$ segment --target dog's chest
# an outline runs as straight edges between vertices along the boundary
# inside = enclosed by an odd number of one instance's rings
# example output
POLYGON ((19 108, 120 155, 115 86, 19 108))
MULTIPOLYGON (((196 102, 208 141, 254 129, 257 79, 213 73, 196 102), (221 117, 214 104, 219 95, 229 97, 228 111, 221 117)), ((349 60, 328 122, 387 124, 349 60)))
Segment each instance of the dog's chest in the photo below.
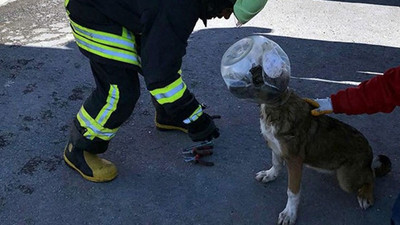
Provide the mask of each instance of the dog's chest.
POLYGON ((265 120, 261 118, 260 121, 261 132, 264 138, 268 143, 268 145, 272 150, 274 153, 280 156, 282 155, 281 145, 279 141, 276 137, 276 130, 274 126, 272 125, 267 125, 266 121, 265 120))

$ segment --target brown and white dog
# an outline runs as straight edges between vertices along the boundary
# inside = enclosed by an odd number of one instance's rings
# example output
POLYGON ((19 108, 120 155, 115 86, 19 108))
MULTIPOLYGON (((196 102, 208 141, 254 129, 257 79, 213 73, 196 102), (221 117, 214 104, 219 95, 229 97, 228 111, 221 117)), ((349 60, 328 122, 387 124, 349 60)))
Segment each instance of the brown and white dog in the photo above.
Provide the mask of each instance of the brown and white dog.
POLYGON ((390 171, 390 159, 381 155, 374 159, 370 145, 364 136, 354 128, 338 120, 328 116, 313 116, 309 113, 313 107, 306 102, 292 91, 288 89, 272 101, 269 97, 261 105, 261 115, 260 122, 262 134, 272 151, 272 167, 267 170, 262 170, 256 174, 256 180, 265 183, 275 180, 280 173, 285 161, 288 172, 287 204, 285 208, 279 215, 278 224, 291 225, 295 223, 300 199, 300 187, 303 165, 322 170, 335 172, 340 186, 345 192, 356 192, 359 204, 362 209, 366 209, 374 203, 373 190, 375 176, 382 176, 390 171))

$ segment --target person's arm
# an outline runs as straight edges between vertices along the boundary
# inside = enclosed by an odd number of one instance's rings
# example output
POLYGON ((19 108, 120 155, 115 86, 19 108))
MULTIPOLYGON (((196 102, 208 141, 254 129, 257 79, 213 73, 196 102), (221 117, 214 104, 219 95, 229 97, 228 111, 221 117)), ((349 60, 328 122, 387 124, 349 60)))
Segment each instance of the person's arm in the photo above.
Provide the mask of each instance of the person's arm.
POLYGON ((363 82, 356 87, 351 87, 340 91, 335 94, 333 94, 329 97, 324 99, 304 99, 316 108, 311 111, 312 114, 316 116, 329 113, 344 113, 350 115, 367 113, 370 114, 380 112, 390 113, 395 107, 400 105, 400 66, 388 70, 381 76, 376 76, 368 80, 363 82))
POLYGON ((348 88, 330 96, 334 113, 357 114, 361 114, 365 113, 370 114, 380 112, 388 113, 393 111, 395 107, 400 105, 400 66, 388 70, 382 75, 375 76, 369 80, 363 82, 356 87, 348 88))

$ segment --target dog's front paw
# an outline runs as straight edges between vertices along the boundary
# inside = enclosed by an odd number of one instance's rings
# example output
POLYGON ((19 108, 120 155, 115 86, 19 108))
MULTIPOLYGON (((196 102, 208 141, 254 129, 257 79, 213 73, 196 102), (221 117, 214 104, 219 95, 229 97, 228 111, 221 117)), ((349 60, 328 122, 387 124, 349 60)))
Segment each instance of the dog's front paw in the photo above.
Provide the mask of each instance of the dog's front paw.
POLYGON ((287 207, 279 214, 278 223, 280 225, 294 225, 297 218, 297 214, 296 211, 291 210, 291 209, 287 207))
POLYGON ((272 169, 260 171, 257 173, 255 178, 259 181, 265 183, 275 180, 277 178, 278 174, 274 168, 270 168, 272 169))

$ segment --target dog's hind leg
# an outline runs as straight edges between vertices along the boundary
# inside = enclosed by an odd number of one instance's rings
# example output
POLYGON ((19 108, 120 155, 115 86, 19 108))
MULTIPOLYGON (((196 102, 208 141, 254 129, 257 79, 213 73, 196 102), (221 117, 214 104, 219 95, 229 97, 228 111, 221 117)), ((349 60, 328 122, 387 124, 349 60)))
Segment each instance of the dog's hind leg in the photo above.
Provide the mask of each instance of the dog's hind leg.
POLYGON ((302 175, 303 159, 297 156, 296 157, 292 157, 286 160, 288 172, 288 187, 287 192, 288 198, 287 203, 285 208, 279 215, 278 224, 285 225, 294 225, 297 218, 298 207, 300 202, 300 197, 301 179, 302 175))
POLYGON ((280 173, 281 169, 282 171, 283 163, 283 159, 278 155, 274 152, 272 150, 272 167, 268 170, 264 170, 260 171, 257 173, 255 178, 259 181, 265 183, 275 180, 280 173))
POLYGON ((362 209, 366 209, 374 204, 374 200, 373 193, 374 181, 374 177, 373 172, 371 168, 367 166, 362 168, 356 168, 357 165, 351 165, 347 166, 343 166, 337 170, 337 176, 339 183, 340 187, 345 191, 350 192, 357 192, 357 197, 359 204, 362 209))
POLYGON ((373 189, 374 184, 372 183, 366 183, 359 189, 358 190, 357 197, 359 204, 362 209, 366 209, 374 204, 373 189))

